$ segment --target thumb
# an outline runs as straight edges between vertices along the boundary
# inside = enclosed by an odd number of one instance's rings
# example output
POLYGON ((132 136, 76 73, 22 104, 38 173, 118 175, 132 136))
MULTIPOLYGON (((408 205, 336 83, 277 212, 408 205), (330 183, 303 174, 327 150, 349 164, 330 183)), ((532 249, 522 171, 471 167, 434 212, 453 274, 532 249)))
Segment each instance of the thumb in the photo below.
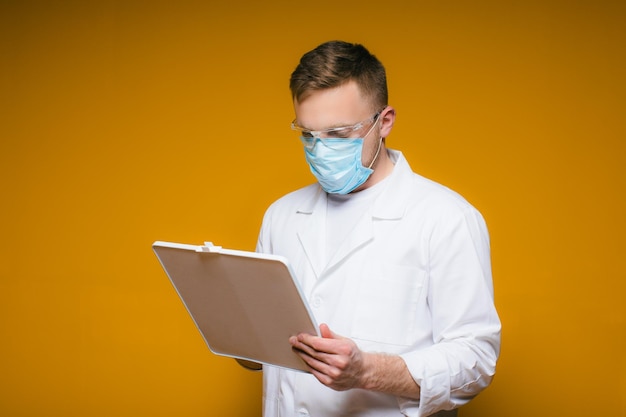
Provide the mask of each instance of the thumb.
POLYGON ((323 338, 327 338, 338 339, 342 337, 336 334, 337 333, 332 332, 327 324, 324 323, 319 326, 320 328, 320 333, 323 338))

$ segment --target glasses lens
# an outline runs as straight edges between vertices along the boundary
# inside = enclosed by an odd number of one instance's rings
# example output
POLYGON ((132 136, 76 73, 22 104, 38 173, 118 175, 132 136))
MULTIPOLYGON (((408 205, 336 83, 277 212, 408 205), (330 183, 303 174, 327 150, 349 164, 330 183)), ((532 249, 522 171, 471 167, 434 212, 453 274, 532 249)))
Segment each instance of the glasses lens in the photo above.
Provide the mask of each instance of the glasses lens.
POLYGON ((358 126, 349 126, 347 127, 343 127, 330 129, 326 131, 324 136, 328 138, 340 138, 342 139, 349 138, 358 130, 358 126))
POLYGON ((321 140, 328 139, 346 139, 359 137, 365 127, 370 127, 377 122, 380 113, 376 113, 373 117, 366 121, 360 122, 354 125, 349 126, 345 126, 318 131, 313 131, 303 128, 297 124, 295 120, 291 124, 292 129, 298 132, 300 138, 305 146, 310 149, 314 148, 316 138, 321 140))
POLYGON ((311 136, 306 136, 302 135, 301 137, 300 135, 300 139, 306 149, 311 150, 314 148, 315 144, 315 138, 314 138, 311 136))

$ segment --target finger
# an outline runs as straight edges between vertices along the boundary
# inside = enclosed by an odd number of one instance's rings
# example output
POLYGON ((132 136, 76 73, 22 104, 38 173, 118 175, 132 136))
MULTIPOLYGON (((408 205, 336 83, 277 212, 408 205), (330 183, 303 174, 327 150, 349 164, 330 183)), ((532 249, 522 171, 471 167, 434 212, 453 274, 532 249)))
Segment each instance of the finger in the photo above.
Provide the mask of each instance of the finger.
POLYGON ((320 333, 322 337, 322 338, 333 339, 341 340, 342 339, 346 339, 346 338, 332 331, 328 325, 324 323, 323 322, 320 326, 320 333))
POLYGON ((327 324, 324 323, 319 326, 320 330, 320 333, 323 338, 334 338, 334 333, 332 332, 327 324))
POLYGON ((313 370, 322 374, 328 374, 331 367, 325 360, 328 360, 327 355, 319 353, 306 346, 294 346, 293 349, 296 354, 313 370))
POLYGON ((311 374, 312 374, 323 384, 331 388, 334 388, 335 384, 335 382, 330 376, 325 373, 324 373, 312 368, 311 370, 311 374))
POLYGON ((297 336, 297 341, 302 344, 309 346, 310 348, 319 353, 336 354, 337 350, 339 344, 337 339, 331 338, 325 338, 314 336, 307 334, 301 334, 297 336))
MULTIPOLYGON (((294 341, 290 340, 292 343, 292 347, 296 353, 300 354, 303 359, 305 355, 320 364, 323 364, 329 367, 335 367, 334 363, 337 361, 336 354, 333 349, 329 349, 326 351, 319 347, 317 341, 325 341, 325 339, 317 338, 309 343, 303 342, 296 338, 294 341)), ((322 365, 314 365, 317 369, 322 369, 322 365)))
POLYGON ((295 337, 290 339, 290 344, 291 342, 292 347, 295 351, 304 353, 305 354, 310 356, 314 356, 315 352, 314 348, 307 343, 295 337))

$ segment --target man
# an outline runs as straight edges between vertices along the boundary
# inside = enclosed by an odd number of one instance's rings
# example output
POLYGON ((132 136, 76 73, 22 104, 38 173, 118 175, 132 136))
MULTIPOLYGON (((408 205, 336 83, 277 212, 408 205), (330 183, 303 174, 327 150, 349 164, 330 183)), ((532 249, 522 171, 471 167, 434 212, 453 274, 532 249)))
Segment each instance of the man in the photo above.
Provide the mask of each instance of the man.
POLYGON ((361 45, 335 41, 323 44, 304 55, 292 75, 290 83, 296 117, 291 127, 299 132, 307 161, 318 182, 289 194, 275 202, 265 214, 257 248, 259 252, 278 254, 289 259, 320 327, 321 337, 301 333, 288 341, 311 369, 311 374, 264 366, 264 417, 305 416, 400 416, 457 415, 454 409, 466 403, 489 384, 494 373, 500 345, 500 322, 494 305, 487 229, 481 215, 458 194, 414 173, 401 153, 387 148, 386 141, 397 115, 387 102, 386 74, 382 64, 361 45))

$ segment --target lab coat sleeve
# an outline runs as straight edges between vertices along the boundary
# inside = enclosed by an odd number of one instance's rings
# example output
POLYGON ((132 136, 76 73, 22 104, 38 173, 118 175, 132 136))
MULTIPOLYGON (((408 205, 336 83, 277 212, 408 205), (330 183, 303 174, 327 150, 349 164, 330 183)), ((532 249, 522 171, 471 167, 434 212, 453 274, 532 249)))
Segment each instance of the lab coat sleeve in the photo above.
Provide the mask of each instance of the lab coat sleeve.
POLYGON ((500 346, 500 322, 494 305, 488 232, 482 216, 470 206, 461 210, 444 211, 431 232, 429 244, 428 287, 428 298, 431 314, 433 345, 427 348, 408 352, 401 355, 414 379, 422 389, 419 403, 400 399, 400 405, 406 415, 427 416, 439 410, 449 410, 463 405, 489 385, 493 377, 500 346))
POLYGON ((269 227, 270 223, 269 219, 271 216, 273 206, 270 206, 266 212, 265 212, 260 232, 259 233, 256 246, 256 253, 271 253, 270 244, 270 236, 269 227))

